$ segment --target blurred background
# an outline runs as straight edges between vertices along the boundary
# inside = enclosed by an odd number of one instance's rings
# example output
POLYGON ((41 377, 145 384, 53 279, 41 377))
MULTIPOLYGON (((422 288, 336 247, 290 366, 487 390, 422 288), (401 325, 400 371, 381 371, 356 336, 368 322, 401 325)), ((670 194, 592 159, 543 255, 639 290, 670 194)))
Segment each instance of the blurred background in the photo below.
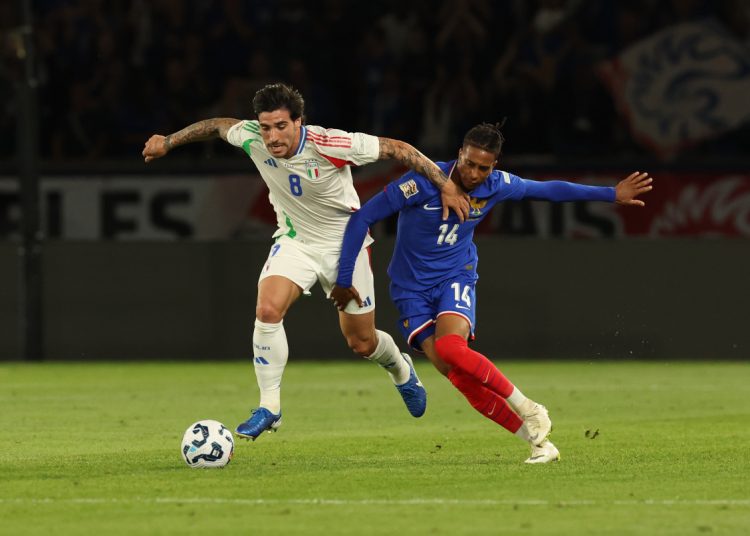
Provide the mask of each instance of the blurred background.
MULTIPOLYGON (((270 82, 286 81, 305 96, 307 123, 403 139, 435 160, 453 159, 466 130, 477 123, 506 120, 504 153, 498 167, 530 179, 559 178, 608 186, 636 170, 649 171, 657 182, 643 210, 591 203, 552 205, 525 201, 498 206, 477 231, 481 258, 477 346, 492 357, 608 359, 748 359, 750 247, 750 3, 746 0, 539 0, 353 1, 157 0, 43 0, 0 3, 0 359, 229 359, 249 357, 257 275, 268 250, 275 220, 260 176, 242 152, 220 141, 184 146, 147 167, 139 154, 150 134, 167 134, 207 117, 251 118, 250 100, 257 89, 270 82)), ((350 358, 333 310, 316 287, 313 298, 301 300, 286 319, 292 357, 350 358)), ((388 299, 386 273, 395 227, 391 220, 373 229, 379 327, 395 333, 395 313, 388 299)), ((363 202, 404 170, 384 162, 355 171, 355 183, 363 202)))

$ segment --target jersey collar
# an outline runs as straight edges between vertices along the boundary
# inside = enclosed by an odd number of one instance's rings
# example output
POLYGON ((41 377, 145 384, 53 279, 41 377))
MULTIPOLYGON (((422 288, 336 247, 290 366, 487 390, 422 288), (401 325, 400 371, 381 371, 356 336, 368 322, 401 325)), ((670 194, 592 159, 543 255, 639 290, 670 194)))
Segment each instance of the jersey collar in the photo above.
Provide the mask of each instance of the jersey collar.
POLYGON ((451 164, 450 162, 448 163, 450 166, 450 170, 448 174, 447 174, 449 181, 455 169, 457 164, 457 160, 454 160, 451 164))
POLYGON ((297 155, 301 154, 304 149, 306 140, 307 134, 306 135, 307 130, 305 126, 301 126, 300 139, 298 147, 293 156, 297 156, 297 155))

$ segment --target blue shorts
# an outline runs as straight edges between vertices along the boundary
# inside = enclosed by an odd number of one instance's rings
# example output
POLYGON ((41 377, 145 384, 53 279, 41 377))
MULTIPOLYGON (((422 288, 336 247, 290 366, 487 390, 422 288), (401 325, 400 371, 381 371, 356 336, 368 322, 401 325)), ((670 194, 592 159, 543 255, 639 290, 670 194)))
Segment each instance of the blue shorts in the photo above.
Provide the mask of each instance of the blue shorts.
POLYGON ((470 328, 470 340, 474 340, 476 302, 475 295, 476 276, 472 273, 466 273, 444 281, 438 285, 429 289, 421 291, 407 290, 391 282, 390 289, 391 297, 399 312, 399 329, 411 348, 421 351, 421 345, 424 340, 435 333, 435 324, 439 316, 449 314, 461 316, 468 321, 470 328))

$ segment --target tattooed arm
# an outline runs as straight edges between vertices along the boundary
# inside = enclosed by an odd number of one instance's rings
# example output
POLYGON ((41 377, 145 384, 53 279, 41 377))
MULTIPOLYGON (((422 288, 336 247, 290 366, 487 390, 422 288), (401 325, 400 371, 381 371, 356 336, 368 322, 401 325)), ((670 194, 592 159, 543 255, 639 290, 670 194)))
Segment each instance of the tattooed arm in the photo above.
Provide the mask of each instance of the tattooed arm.
POLYGON ((227 131, 234 125, 241 120, 230 118, 212 118, 192 124, 177 132, 166 136, 158 135, 153 135, 146 143, 142 154, 146 163, 158 158, 165 156, 171 149, 178 146, 197 141, 212 139, 219 137, 226 141, 227 131))
POLYGON ((450 210, 454 211, 462 223, 468 217, 469 209, 468 196, 460 190, 457 184, 452 181, 440 170, 438 166, 410 144, 394 139, 379 137, 380 151, 379 160, 394 159, 411 169, 416 171, 427 178, 440 190, 443 208, 443 220, 447 219, 450 210))

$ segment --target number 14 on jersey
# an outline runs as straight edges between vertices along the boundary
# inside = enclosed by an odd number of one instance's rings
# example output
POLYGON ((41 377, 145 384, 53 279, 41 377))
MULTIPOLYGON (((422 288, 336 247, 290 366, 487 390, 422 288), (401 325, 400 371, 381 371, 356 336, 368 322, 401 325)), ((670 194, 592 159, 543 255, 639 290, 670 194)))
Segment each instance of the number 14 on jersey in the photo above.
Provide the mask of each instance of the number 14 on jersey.
POLYGON ((457 230, 460 224, 455 224, 449 229, 449 224, 441 224, 439 227, 440 233, 437 239, 437 245, 447 244, 453 246, 458 239, 457 230))

